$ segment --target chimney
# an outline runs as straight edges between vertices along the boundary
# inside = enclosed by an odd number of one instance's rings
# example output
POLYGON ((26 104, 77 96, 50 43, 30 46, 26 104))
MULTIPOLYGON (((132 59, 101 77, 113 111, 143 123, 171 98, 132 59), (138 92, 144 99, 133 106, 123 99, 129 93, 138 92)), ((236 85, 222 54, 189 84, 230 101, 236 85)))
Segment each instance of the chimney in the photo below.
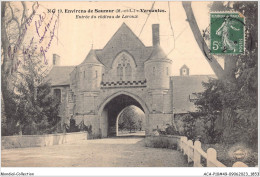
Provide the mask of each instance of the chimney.
POLYGON ((152 24, 152 28, 153 42, 153 46, 160 45, 160 41, 159 30, 159 24, 152 24))
POLYGON ((60 56, 56 54, 53 54, 53 66, 59 66, 60 64, 60 56))

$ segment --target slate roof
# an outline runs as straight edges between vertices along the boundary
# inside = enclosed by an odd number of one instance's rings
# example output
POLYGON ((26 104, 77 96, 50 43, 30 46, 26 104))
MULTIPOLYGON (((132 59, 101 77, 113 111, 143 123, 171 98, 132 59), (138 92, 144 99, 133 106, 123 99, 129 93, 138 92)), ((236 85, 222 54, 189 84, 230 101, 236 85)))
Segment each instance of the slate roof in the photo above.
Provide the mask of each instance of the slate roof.
POLYGON ((52 86, 58 86, 69 85, 70 83, 70 75, 69 75, 73 70, 76 67, 74 66, 53 66, 53 67, 50 71, 46 79, 49 80, 52 86))
POLYGON ((173 101, 174 113, 184 113, 193 112, 197 110, 196 107, 193 102, 190 101, 190 97, 194 98, 193 97, 193 93, 197 93, 202 92, 204 91, 204 87, 202 86, 202 82, 206 82, 211 78, 216 78, 216 76, 212 75, 192 75, 190 76, 173 76, 171 77, 173 84, 173 101))
POLYGON ((156 45, 153 49, 151 55, 150 54, 149 60, 155 60, 162 59, 166 59, 166 55, 164 51, 163 50, 160 45, 156 45))
POLYGON ((185 63, 180 69, 180 70, 184 68, 189 69, 185 63))
POLYGON ((127 51, 131 55, 132 55, 135 60, 136 63, 145 62, 150 56, 152 52, 153 48, 154 47, 146 47, 142 42, 133 32, 124 22, 121 26, 111 38, 108 42, 103 49, 95 50, 98 58, 100 62, 104 64, 106 67, 111 68, 112 66, 113 61, 116 57, 116 55, 122 51, 127 51))
POLYGON ((81 64, 86 63, 88 63, 101 64, 101 63, 98 59, 96 55, 95 49, 94 51, 92 48, 85 59, 81 64))

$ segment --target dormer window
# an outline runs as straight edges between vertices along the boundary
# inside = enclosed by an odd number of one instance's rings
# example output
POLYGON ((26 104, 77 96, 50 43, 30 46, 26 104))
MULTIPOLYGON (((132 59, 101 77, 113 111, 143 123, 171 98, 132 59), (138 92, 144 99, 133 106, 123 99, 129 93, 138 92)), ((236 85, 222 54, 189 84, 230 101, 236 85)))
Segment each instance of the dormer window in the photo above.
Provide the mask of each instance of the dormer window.
POLYGON ((185 69, 182 70, 183 75, 187 75, 187 70, 185 69))
POLYGON ((188 76, 189 74, 189 68, 185 65, 183 65, 180 69, 180 75, 183 76, 188 76))

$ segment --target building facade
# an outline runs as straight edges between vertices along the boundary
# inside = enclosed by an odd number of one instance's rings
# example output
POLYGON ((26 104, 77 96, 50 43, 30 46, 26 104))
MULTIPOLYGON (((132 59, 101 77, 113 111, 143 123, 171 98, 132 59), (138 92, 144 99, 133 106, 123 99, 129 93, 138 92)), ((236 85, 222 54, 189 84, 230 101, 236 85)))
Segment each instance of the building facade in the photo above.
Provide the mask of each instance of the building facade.
POLYGON ((104 137, 116 135, 118 118, 119 113, 127 106, 134 105, 140 108, 145 113, 145 117, 146 134, 150 134, 155 129, 164 127, 167 124, 174 124, 174 115, 196 110, 191 98, 192 94, 203 91, 202 82, 208 80, 210 76, 189 76, 189 69, 186 65, 180 68, 180 76, 172 76, 172 62, 166 55, 160 45, 160 39, 159 24, 152 25, 152 34, 153 46, 146 47, 142 42, 124 22, 108 42, 103 49, 91 49, 82 63, 77 66, 57 66, 61 59, 55 54, 53 60, 54 65, 48 76, 52 85, 53 94, 60 99, 61 103, 60 113, 64 124, 68 123, 70 118, 74 118, 77 125, 83 121, 85 125, 92 125, 92 130, 94 135, 104 137))

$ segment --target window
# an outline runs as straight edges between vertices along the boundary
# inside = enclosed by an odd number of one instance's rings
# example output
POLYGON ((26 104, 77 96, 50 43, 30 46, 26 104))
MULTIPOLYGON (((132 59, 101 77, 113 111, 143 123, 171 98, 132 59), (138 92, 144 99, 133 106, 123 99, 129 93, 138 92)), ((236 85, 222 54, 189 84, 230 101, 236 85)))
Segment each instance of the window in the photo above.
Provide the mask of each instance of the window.
POLYGON ((134 79, 136 70, 136 66, 137 66, 134 60, 134 59, 129 53, 125 52, 120 52, 113 62, 112 67, 114 76, 117 81, 131 81, 134 79))
POLYGON ((127 63, 125 69, 124 67, 125 71, 125 79, 128 81, 132 80, 132 68, 130 64, 131 63, 127 63))
POLYGON ((182 70, 183 75, 187 75, 187 70, 185 69, 182 70))
POLYGON ((183 65, 180 69, 180 75, 183 76, 189 76, 189 68, 185 65, 183 65))
POLYGON ((127 63, 125 70, 126 71, 126 75, 128 78, 131 77, 132 73, 132 69, 130 65, 130 63, 127 63))
POLYGON ((123 68, 121 64, 118 64, 117 71, 117 75, 121 81, 122 79, 123 81, 123 68))
POLYGON ((54 96, 55 100, 57 100, 60 104, 61 100, 61 89, 54 89, 54 96))
POLYGON ((189 98, 190 102, 194 102, 198 100, 199 99, 199 95, 201 95, 201 93, 193 93, 189 95, 189 98))
POLYGON ((71 103, 75 101, 72 99, 74 99, 74 95, 73 92, 70 91, 68 95, 68 102, 71 103))
POLYGON ((98 72, 96 71, 95 70, 96 78, 98 77, 98 72))

